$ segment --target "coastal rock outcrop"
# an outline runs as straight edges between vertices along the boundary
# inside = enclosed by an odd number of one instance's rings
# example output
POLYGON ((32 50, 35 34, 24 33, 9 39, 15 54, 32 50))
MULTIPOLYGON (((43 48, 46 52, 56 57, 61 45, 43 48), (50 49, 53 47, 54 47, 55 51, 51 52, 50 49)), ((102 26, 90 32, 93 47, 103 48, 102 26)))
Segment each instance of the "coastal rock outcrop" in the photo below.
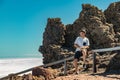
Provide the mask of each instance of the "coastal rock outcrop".
POLYGON ((106 19, 106 21, 112 24, 113 24, 113 26, 115 33, 120 32, 120 0, 119 2, 111 3, 109 6, 104 12, 106 19))
MULTIPOLYGON (((112 25, 113 23, 113 26, 115 33, 116 42, 119 43, 120 43, 120 2, 114 2, 116 3, 111 3, 107 9, 106 9, 104 13, 106 17, 107 22, 111 23, 112 25)), ((106 72, 114 72, 115 71, 120 73, 120 51, 115 52, 117 53, 110 61, 110 62, 106 70, 106 72)))
POLYGON ((113 43, 114 43, 114 37, 115 33, 114 35, 113 25, 106 22, 106 19, 103 12, 96 7, 89 4, 83 4, 82 6, 82 10, 78 19, 76 20, 75 21, 73 24, 69 25, 66 26, 66 35, 65 39, 67 43, 66 42, 66 47, 67 45, 72 46, 76 37, 79 35, 79 31, 83 28, 85 28, 87 31, 87 36, 90 40, 92 50, 93 49, 104 48, 113 46, 110 44, 113 43))
POLYGON ((43 35, 43 44, 44 45, 40 46, 39 50, 43 55, 43 62, 44 64, 56 61, 57 60, 63 59, 64 58, 68 56, 69 57, 71 53, 72 56, 72 53, 66 49, 62 48, 62 46, 65 42, 65 37, 64 39, 65 33, 64 28, 65 30, 64 23, 63 25, 60 19, 61 18, 49 18, 47 22, 47 27, 46 25, 45 31, 43 35))
MULTIPOLYGON (((67 57, 72 56, 74 55, 74 51, 75 49, 73 46, 75 40, 78 35, 79 37, 79 31, 84 28, 85 30, 86 28, 87 33, 86 33, 88 38, 89 38, 91 46, 90 44, 90 48, 92 49, 96 49, 105 48, 113 47, 116 45, 111 45, 117 43, 120 41, 120 36, 119 23, 120 19, 119 12, 120 8, 119 5, 119 1, 118 3, 114 3, 109 6, 107 10, 104 11, 106 12, 101 12, 103 11, 94 6, 89 4, 83 4, 82 6, 82 10, 79 15, 79 17, 72 23, 74 24, 68 24, 66 25, 62 24, 61 19, 59 18, 49 18, 47 22, 47 27, 46 25, 45 31, 43 35, 43 44, 44 45, 40 46, 39 51, 42 53, 43 57, 43 63, 45 64, 59 60, 60 60, 67 57), (113 17, 117 17, 115 18, 113 20, 113 17), (112 5, 112 9, 111 7, 112 5), (116 27, 117 25, 117 29, 116 27), (113 11, 114 10, 116 11, 113 11)), ((107 61, 107 62, 105 66, 106 68, 108 65, 109 61, 107 61)), ((101 63, 97 66, 102 67, 100 66, 104 64, 101 64, 101 63)), ((107 56, 112 54, 110 54, 104 55, 107 56)), ((102 60, 105 61, 105 60, 106 59, 102 60)), ((109 59, 108 59, 107 60, 111 60, 109 59)), ((113 51, 112 53, 114 53, 113 51)), ((110 56, 109 58, 111 58, 110 56)), ((99 60, 98 62, 100 62, 99 60)))

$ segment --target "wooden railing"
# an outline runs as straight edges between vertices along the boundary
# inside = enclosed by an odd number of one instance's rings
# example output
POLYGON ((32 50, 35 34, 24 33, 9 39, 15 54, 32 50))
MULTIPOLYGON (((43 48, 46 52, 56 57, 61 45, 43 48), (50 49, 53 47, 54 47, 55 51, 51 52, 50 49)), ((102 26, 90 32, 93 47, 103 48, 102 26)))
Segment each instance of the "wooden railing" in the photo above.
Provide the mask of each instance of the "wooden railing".
MULTIPOLYGON (((101 49, 91 50, 91 51, 93 54, 93 73, 96 73, 97 72, 96 65, 96 53, 101 52, 105 52, 109 51, 120 50, 120 47, 116 47, 112 48, 107 48, 101 49)), ((67 73, 67 63, 66 62, 70 60, 73 60, 74 59, 73 55, 72 57, 67 58, 54 62, 42 65, 38 66, 35 66, 38 67, 47 67, 58 64, 63 63, 64 63, 64 75, 68 74, 67 73)), ((17 73, 11 75, 13 76, 25 73, 33 70, 35 67, 32 68, 28 69, 17 73)), ((0 80, 3 80, 12 76, 9 75, 7 76, 6 76, 2 78, 0 78, 0 80)))
POLYGON ((120 50, 120 47, 114 47, 112 48, 108 48, 100 49, 92 50, 93 54, 93 73, 96 73, 97 72, 96 63, 96 53, 101 52, 107 52, 111 51, 120 50))
POLYGON ((23 71, 9 75, 2 78, 0 78, 0 80, 3 80, 12 76, 13 76, 25 73, 31 71, 36 67, 47 67, 58 64, 63 63, 64 63, 64 73, 66 76, 67 72, 67 65, 66 61, 74 59, 73 55, 72 57, 71 57, 64 59, 54 62, 42 65, 33 67, 34 68, 27 69, 23 71))

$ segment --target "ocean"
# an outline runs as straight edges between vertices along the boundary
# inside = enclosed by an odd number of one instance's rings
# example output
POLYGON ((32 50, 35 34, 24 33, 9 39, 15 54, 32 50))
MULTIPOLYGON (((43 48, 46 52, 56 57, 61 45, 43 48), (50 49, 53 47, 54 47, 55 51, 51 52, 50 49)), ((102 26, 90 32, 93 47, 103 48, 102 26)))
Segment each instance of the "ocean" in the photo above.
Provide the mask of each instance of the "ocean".
POLYGON ((44 64, 42 62, 42 57, 38 58, 34 58, 36 57, 32 58, 0 58, 0 78, 8 75, 9 74, 19 72, 24 70, 30 68, 40 65, 44 64))

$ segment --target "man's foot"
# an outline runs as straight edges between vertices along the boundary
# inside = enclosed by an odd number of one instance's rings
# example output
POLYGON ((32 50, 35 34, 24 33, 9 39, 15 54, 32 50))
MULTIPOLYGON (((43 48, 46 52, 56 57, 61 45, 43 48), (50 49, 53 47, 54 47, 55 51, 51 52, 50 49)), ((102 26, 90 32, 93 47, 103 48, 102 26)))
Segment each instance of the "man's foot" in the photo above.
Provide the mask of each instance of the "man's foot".
POLYGON ((82 72, 89 70, 88 69, 88 65, 87 64, 83 64, 83 68, 82 72))
POLYGON ((86 64, 83 64, 83 67, 84 69, 88 67, 87 66, 86 64))
POLYGON ((84 72, 88 70, 88 68, 86 68, 81 71, 82 72, 84 72))
POLYGON ((73 73, 76 75, 80 74, 78 70, 77 72, 73 73))

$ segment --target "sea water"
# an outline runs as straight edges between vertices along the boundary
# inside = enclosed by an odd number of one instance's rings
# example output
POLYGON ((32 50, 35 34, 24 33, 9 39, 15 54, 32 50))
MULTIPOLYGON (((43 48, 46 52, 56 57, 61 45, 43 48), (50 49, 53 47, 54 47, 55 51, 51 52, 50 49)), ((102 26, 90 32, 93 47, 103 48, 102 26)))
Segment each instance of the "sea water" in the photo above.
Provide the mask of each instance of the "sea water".
POLYGON ((44 64, 42 62, 42 58, 2 58, 4 59, 0 59, 0 78, 8 75, 9 74, 19 72, 24 70, 27 69, 37 66, 44 64))

